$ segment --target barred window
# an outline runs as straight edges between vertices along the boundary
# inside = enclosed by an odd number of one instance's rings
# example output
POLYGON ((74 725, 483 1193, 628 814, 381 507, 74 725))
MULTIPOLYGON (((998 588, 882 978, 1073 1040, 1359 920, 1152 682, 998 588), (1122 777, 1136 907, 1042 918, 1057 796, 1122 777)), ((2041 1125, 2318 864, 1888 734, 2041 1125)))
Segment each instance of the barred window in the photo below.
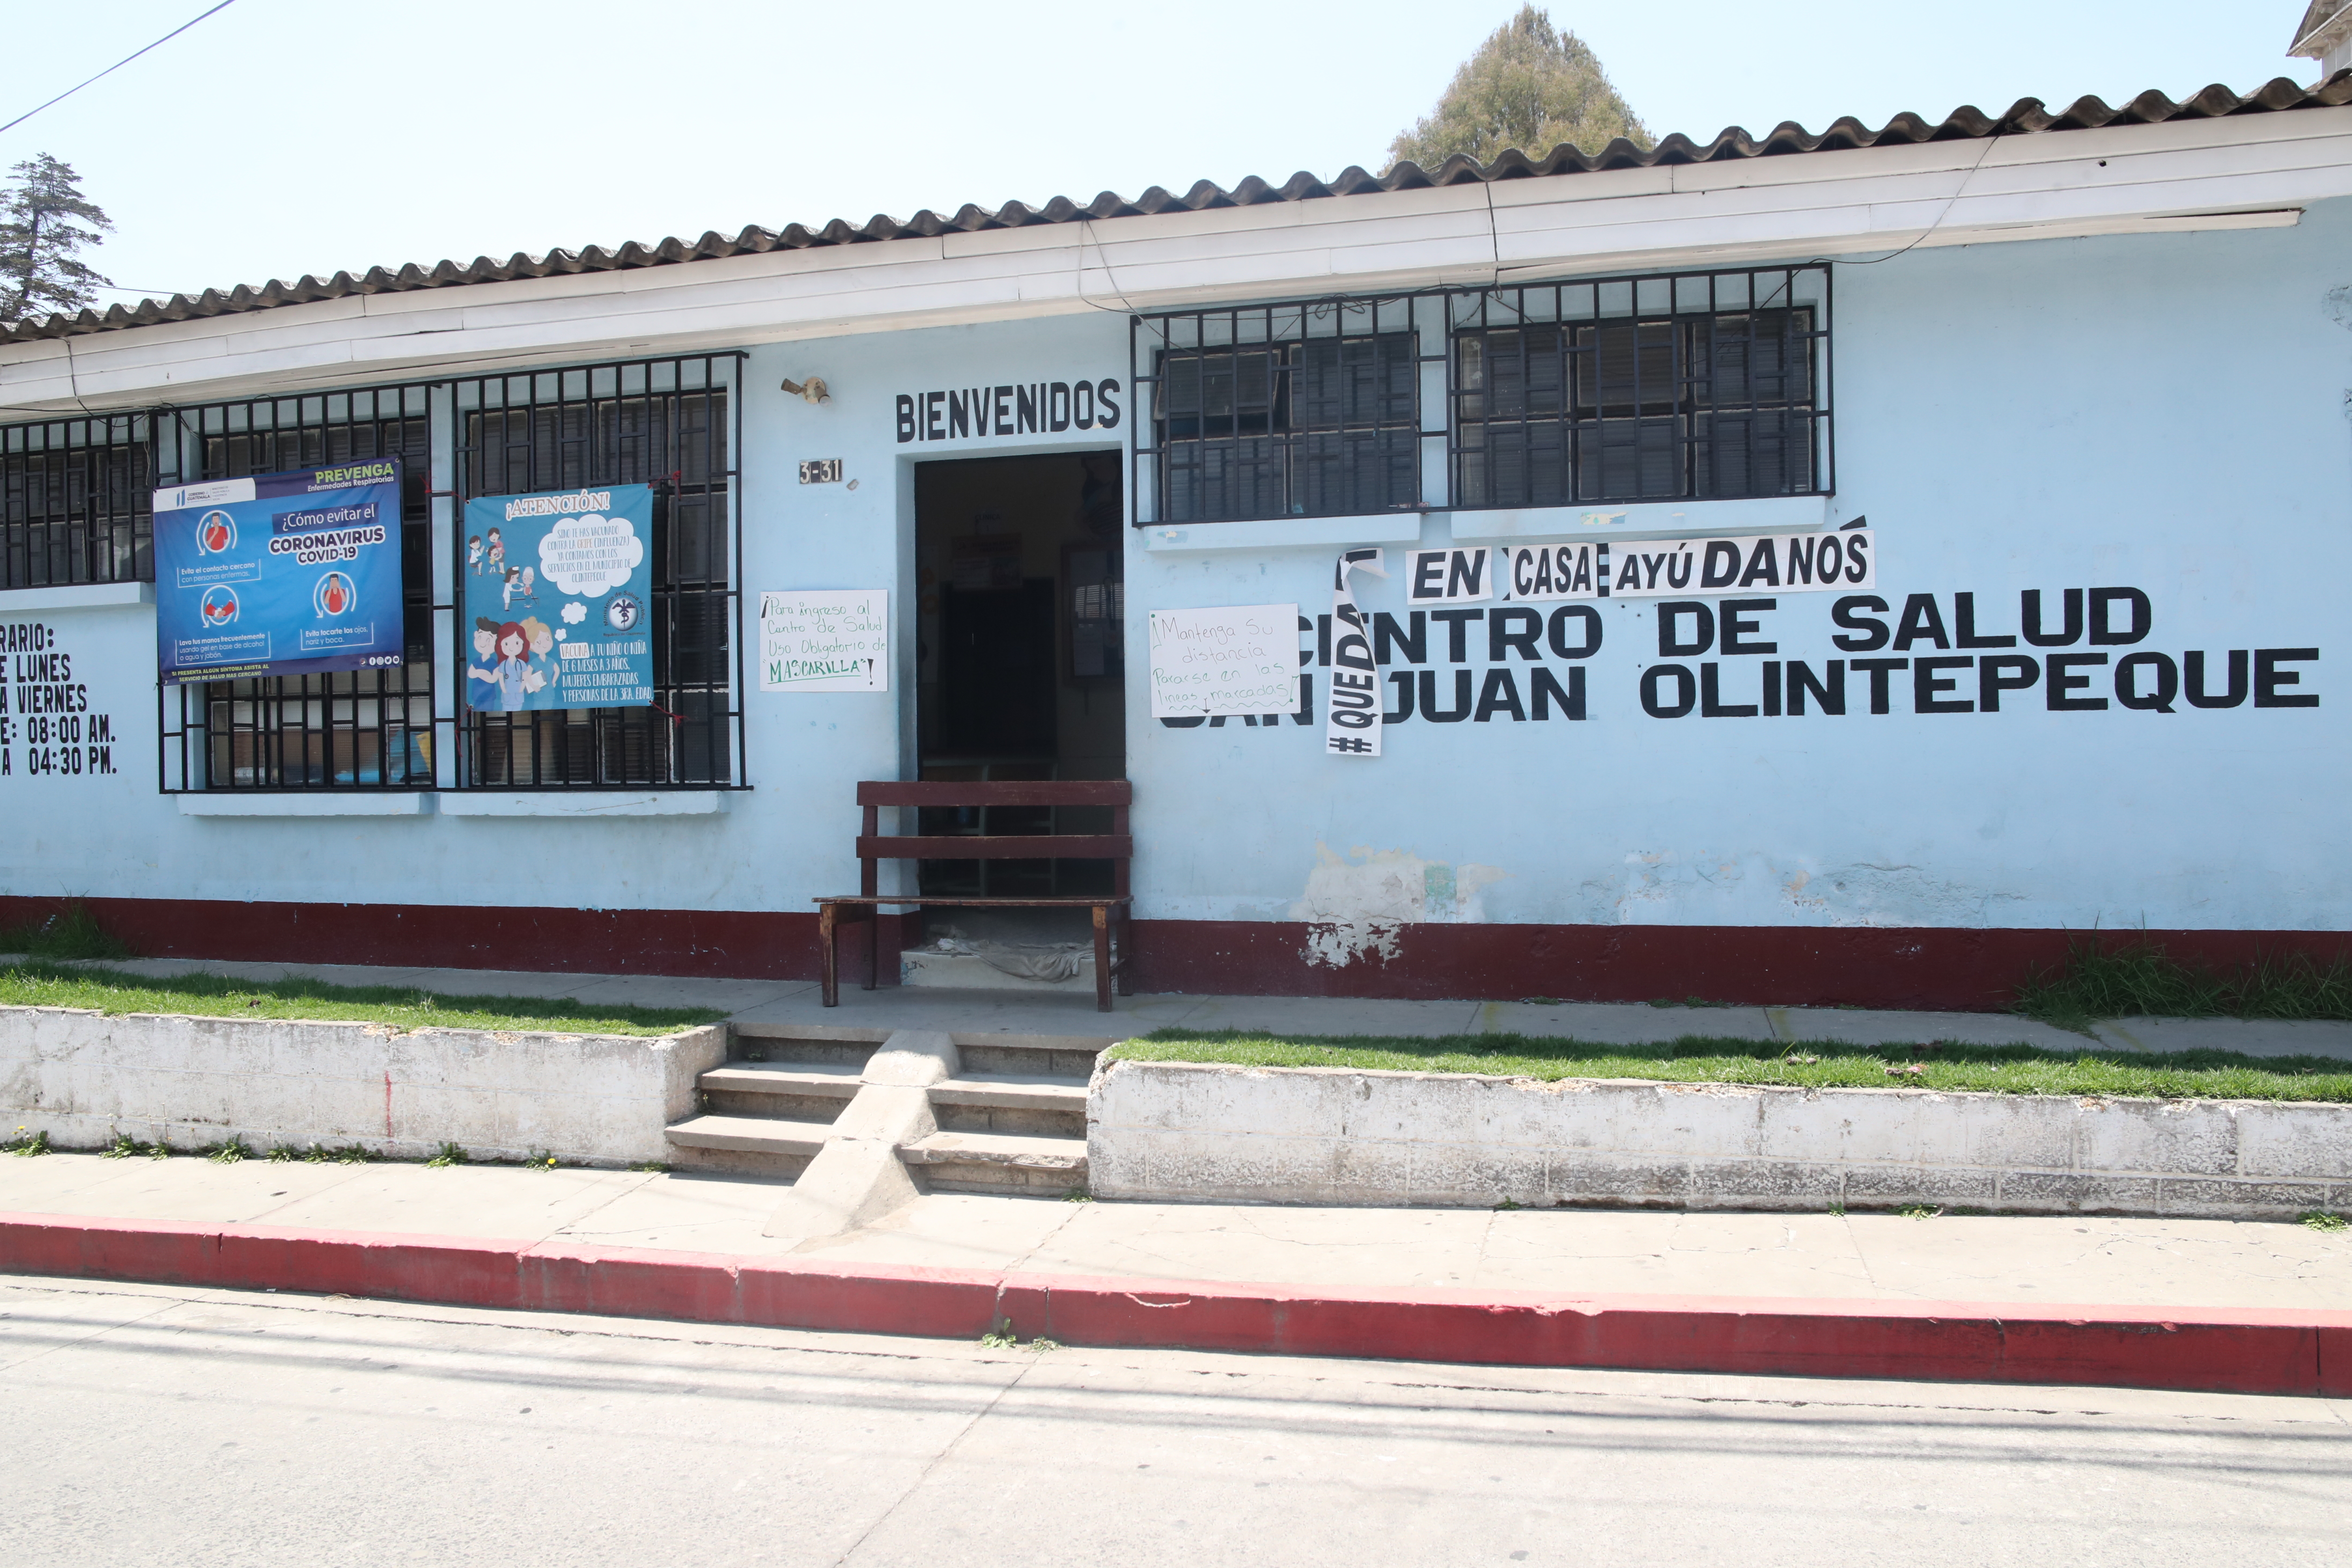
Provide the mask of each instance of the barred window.
POLYGON ((520 788, 720 784, 733 783, 741 740, 737 656, 740 606, 735 489, 738 410, 730 385, 741 356, 730 353, 470 379, 456 383, 457 509, 471 498, 642 483, 655 489, 650 606, 654 699, 652 706, 513 713, 466 711, 461 776, 466 787, 520 788))
POLYGON ((188 684, 166 690, 167 706, 176 694, 180 725, 163 730, 170 768, 189 790, 430 789, 435 783, 430 387, 414 385, 221 403, 173 411, 166 434, 203 481, 272 474, 388 457, 402 461, 401 548, 404 663, 398 668, 273 676, 188 684))
POLYGON ((1292 516, 1350 515, 1415 507, 1420 503, 1420 355, 1412 300, 1366 300, 1161 316, 1142 323, 1160 340, 1146 383, 1151 386, 1151 447, 1139 453, 1155 475, 1159 520, 1166 521, 1208 521, 1292 516))
POLYGON ((0 587, 17 588, 152 581, 153 574, 152 499, 158 485, 153 415, 136 413, 58 419, 0 426, 0 587))
POLYGON ((1822 493, 1826 411, 1817 395, 1817 363, 1824 353, 1826 270, 1818 267, 1487 290, 1458 296, 1453 303, 1454 482, 1456 506, 1469 508, 1563 506, 1593 502, 1786 496, 1822 493))

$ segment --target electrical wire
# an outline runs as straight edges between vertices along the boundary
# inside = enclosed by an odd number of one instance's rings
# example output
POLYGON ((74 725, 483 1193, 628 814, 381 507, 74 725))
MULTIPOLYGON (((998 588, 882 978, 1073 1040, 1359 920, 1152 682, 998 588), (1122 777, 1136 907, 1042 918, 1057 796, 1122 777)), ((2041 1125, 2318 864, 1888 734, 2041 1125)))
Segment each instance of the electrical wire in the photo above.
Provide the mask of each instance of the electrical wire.
POLYGON ((1895 259, 1912 250, 1936 233, 1951 212, 2003 134, 1996 129, 1987 140, 1978 158, 1963 175, 1953 194, 1926 229, 1901 248, 1886 255, 1858 261, 1839 258, 1814 257, 1808 265, 1817 263, 1853 267, 1876 265, 1895 259))
POLYGON ((1096 249, 1098 264, 1114 296, 1130 317, 1139 313, 1119 287, 1098 237, 1094 232, 1092 216, 1082 216, 1076 220, 1079 231, 1076 260, 1076 290, 1081 302, 1097 310, 1118 314, 1111 307, 1099 304, 1087 293, 1084 282, 1086 245, 1091 240, 1096 249))
POLYGON ((165 43, 233 4, 236 0, 221 0, 208 10, 101 71, 11 121, 0 128, 0 134, 9 131, 37 114, 165 43))

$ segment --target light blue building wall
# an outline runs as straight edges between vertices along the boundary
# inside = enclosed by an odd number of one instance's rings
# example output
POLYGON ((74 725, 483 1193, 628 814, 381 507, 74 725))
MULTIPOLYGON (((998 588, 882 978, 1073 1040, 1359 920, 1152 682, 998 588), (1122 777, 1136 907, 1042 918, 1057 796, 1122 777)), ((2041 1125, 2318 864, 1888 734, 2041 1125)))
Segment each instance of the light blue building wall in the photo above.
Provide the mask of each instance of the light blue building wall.
MULTIPOLYGON (((1933 595, 1947 639, 1967 593, 1980 637, 2017 633, 2021 591, 2039 589, 2053 617, 2068 589, 2138 588, 2153 612, 2143 641, 2021 651, 2106 653, 2074 694, 2105 710, 2051 711, 2043 683, 2005 693, 2001 711, 1915 712, 1912 671, 1889 673, 1890 712, 1873 716, 1858 673, 1845 716, 1651 718, 1638 695, 1643 669, 1661 661, 1655 600, 1603 603, 1604 642, 1586 665, 1587 718, 1391 724, 1378 760, 1325 756, 1318 723, 1164 725, 1149 717, 1147 616, 1153 608, 1296 602, 1309 618, 1329 608, 1337 542, 1320 524, 1195 524, 1173 543, 1129 531, 1127 708, 1140 943, 1162 922, 1307 922, 1282 935, 1308 971, 1392 954, 1398 924, 1538 927, 2037 929, 2146 925, 2160 931, 2338 931, 2352 928, 2344 786, 2352 742, 2336 671, 2352 544, 2351 201, 2315 203, 2295 227, 1924 247, 1878 264, 1834 268, 1835 526, 1868 518, 1890 632, 1912 595, 1933 595), (2269 661, 2317 705, 2129 710, 2115 702, 2116 659, 2201 649, 2217 685, 2233 650, 2316 650, 2269 661)), ((1125 447, 1139 428, 1123 312, 848 336, 752 347, 742 376, 745 635, 762 589, 888 588, 898 662, 888 695, 746 693, 746 790, 678 804, 580 797, 517 806, 520 815, 345 815, 350 803, 289 803, 285 815, 195 816, 157 788, 152 607, 60 605, 41 591, 0 596, 0 625, 47 626, 110 733, 110 775, 28 773, 30 715, 12 714, 0 887, 14 896, 394 906, 807 912, 812 896, 854 887, 855 782, 912 775, 915 466, 919 460, 1125 447), (940 387, 1081 380, 1118 384, 1117 430, 902 443, 895 399, 940 387), (857 486, 798 484, 799 462, 835 457, 857 486), (812 406, 777 386, 815 373, 834 400, 812 406)), ((1772 655, 1713 653, 1726 703, 1757 702, 1763 662, 1939 656, 1932 637, 1862 652, 1833 646, 1832 595, 1748 590, 1778 603, 1757 616, 1772 655)), ((1692 531, 1748 532, 1748 502, 1691 503, 1692 531)), ((1476 538, 1476 519, 1436 510, 1420 523, 1424 546, 1476 538)), ((1359 587, 1366 611, 1405 615, 1402 573, 1359 587)), ((1977 672, 1952 665, 1943 700, 1974 705, 1977 672)), ((1463 665, 1483 682, 1491 649, 1473 625, 1463 665)), ((1443 630, 1433 630, 1429 668, 1450 681, 1443 630)))

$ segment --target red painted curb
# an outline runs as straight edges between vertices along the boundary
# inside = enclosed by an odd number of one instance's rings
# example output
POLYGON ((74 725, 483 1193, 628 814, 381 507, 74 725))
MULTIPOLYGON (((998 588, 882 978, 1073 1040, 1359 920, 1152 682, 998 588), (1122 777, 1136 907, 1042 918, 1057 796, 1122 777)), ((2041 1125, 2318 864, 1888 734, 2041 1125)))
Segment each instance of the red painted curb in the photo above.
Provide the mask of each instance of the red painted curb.
POLYGON ((1277 1285, 1062 1277, 448 1237, 0 1213, 0 1272, 332 1294, 462 1305, 970 1340, 1007 1321, 1016 1334, 1082 1344, 1540 1366, 1998 1383, 2085 1384, 2273 1394, 2352 1397, 2352 1312, 1621 1295, 1570 1297, 1526 1292, 1321 1290, 1277 1285))

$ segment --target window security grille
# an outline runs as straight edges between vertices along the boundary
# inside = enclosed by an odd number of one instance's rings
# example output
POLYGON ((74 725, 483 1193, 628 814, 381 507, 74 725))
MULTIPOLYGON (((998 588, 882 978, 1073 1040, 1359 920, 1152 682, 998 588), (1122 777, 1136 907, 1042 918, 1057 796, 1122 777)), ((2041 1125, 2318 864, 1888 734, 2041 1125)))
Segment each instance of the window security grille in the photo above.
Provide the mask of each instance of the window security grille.
POLYGON ((234 479, 392 456, 402 461, 401 547, 404 587, 404 662, 401 668, 256 678, 185 685, 162 693, 167 715, 177 701, 178 726, 164 725, 165 784, 193 790, 417 789, 434 786, 435 724, 430 498, 432 489, 430 386, 411 385, 225 403, 174 410, 165 416, 164 439, 177 447, 186 469, 202 480, 234 479))
POLYGON ((0 587, 14 588, 152 581, 152 496, 158 484, 153 416, 141 412, 0 426, 0 587))
POLYGON ((1317 301, 1133 317, 1130 367, 1139 398, 1150 389, 1150 418, 1135 455, 1136 524, 1365 513, 1431 504, 1466 510, 1824 494, 1833 490, 1829 395, 1830 272, 1821 264, 1317 301), (1424 491, 1422 442, 1446 441, 1445 498, 1424 491), (1447 429, 1422 430, 1424 372, 1433 405, 1443 384, 1447 429))
POLYGON ((1452 300, 1454 504, 1459 508, 1542 507, 1599 502, 1789 496, 1825 492, 1827 409, 1818 395, 1818 364, 1825 359, 1827 268, 1786 268, 1482 290, 1452 300))
POLYGON ((1139 318, 1135 359, 1139 398, 1150 388, 1149 446, 1138 450, 1139 467, 1151 473, 1159 521, 1208 521, 1265 517, 1349 515, 1412 508, 1421 502, 1421 364, 1416 301, 1409 298, 1347 300, 1139 318))
MULTIPOLYGON (((730 394, 741 355, 724 353, 476 378, 455 383, 458 533, 470 498, 646 483, 655 489, 651 586, 654 706, 513 714, 466 712, 460 774, 463 787, 520 788, 731 784, 741 746, 741 674, 738 637, 740 526, 737 500, 740 401, 730 394)), ((453 668, 463 668, 468 652, 460 626, 453 668)))

